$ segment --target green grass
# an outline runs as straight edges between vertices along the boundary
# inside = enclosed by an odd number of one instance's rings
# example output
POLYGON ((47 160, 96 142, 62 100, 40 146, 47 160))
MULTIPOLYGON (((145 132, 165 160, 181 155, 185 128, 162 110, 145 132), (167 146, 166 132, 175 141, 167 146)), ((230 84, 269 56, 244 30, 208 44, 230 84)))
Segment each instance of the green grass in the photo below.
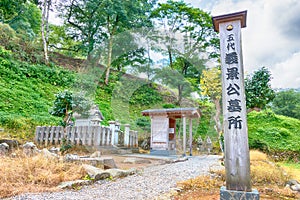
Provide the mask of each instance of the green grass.
POLYGON ((55 98, 54 94, 72 84, 74 77, 74 73, 56 66, 48 66, 36 64, 36 65, 18 61, 12 58, 11 53, 5 50, 0 45, 0 126, 4 128, 5 132, 3 137, 10 137, 24 139, 29 139, 33 138, 35 127, 39 125, 44 125, 57 124, 59 119, 50 115, 49 112, 55 98))
POLYGON ((300 163, 298 162, 299 163, 288 162, 285 162, 281 163, 281 165, 292 168, 298 170, 300 170, 300 163))
POLYGON ((267 110, 259 112, 252 112, 248 114, 248 124, 249 142, 250 148, 254 148, 262 150, 273 154, 277 156, 296 159, 299 159, 300 151, 300 120, 274 114, 272 111, 267 110))

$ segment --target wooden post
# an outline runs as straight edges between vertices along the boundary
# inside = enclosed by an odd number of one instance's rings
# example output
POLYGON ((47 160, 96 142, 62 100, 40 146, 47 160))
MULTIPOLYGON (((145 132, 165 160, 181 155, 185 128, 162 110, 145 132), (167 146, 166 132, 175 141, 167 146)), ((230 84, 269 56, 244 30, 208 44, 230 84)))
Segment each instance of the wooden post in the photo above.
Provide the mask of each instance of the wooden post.
POLYGON ((190 156, 192 156, 192 142, 193 138, 192 133, 192 118, 189 118, 189 142, 190 152, 190 156))
POLYGON ((182 115, 183 123, 183 156, 186 156, 186 116, 184 115, 182 115))
POLYGON ((213 18, 214 27, 216 31, 220 32, 221 63, 222 69, 222 86, 223 114, 224 118, 223 121, 224 131, 225 153, 226 185, 227 190, 245 191, 249 192, 252 191, 250 179, 250 165, 248 141, 247 119, 244 86, 244 79, 243 64, 241 44, 241 28, 246 26, 246 17, 247 11, 246 11, 236 13, 214 17, 213 18))

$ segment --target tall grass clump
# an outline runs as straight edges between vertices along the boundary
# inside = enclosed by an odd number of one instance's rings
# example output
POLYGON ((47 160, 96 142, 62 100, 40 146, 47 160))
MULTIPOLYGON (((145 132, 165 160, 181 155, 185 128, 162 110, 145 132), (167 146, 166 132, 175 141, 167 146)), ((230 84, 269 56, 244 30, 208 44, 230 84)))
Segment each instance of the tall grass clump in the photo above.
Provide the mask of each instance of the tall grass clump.
POLYGON ((39 155, 32 157, 26 157, 20 153, 16 158, 4 157, 0 158, 0 183, 0 198, 4 198, 26 192, 38 192, 53 191, 60 182, 74 180, 82 178, 85 174, 81 166, 71 163, 65 163, 56 159, 46 159, 43 155, 39 155))

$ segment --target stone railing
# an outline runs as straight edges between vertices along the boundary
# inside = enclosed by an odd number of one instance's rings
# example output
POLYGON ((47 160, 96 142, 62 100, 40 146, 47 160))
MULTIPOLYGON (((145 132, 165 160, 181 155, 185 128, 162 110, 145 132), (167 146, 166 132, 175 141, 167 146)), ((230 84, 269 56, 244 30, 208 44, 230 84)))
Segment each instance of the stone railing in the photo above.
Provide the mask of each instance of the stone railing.
POLYGON ((120 124, 113 121, 111 121, 109 126, 69 126, 64 129, 62 126, 40 126, 36 127, 35 140, 37 144, 46 146, 51 145, 58 145, 63 143, 61 142, 65 139, 67 143, 74 145, 97 146, 118 146, 123 147, 134 148, 138 147, 138 135, 137 131, 130 130, 130 125, 125 124, 125 130, 123 133, 120 129, 120 124))

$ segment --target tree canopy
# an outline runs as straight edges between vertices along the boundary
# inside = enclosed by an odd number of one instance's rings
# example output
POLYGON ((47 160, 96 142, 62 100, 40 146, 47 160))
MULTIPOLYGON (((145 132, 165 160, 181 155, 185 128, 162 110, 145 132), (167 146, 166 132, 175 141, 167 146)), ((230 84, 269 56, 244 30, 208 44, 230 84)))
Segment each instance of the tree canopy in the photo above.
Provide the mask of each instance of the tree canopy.
POLYGON ((292 89, 290 90, 277 92, 276 95, 276 96, 273 101, 271 107, 273 111, 277 114, 295 118, 300 119, 300 111, 299 113, 300 107, 300 92, 296 92, 296 91, 292 89))
POLYGON ((61 125, 66 126, 71 120, 72 122, 72 114, 76 112, 84 116, 88 115, 88 112, 91 106, 92 105, 90 100, 79 93, 74 93, 71 91, 66 90, 60 92, 55 95, 56 98, 53 104, 52 110, 50 112, 51 115, 55 116, 62 117, 61 125))
POLYGON ((39 8, 35 4, 30 2, 31 1, 20 0, 12 1, 4 0, 0 2, 0 22, 9 24, 16 32, 22 34, 26 36, 30 39, 33 40, 39 34, 41 22, 41 12, 39 8))
POLYGON ((183 77, 185 81, 178 81, 177 87, 179 96, 179 105, 184 93, 188 93, 192 89, 195 91, 199 90, 199 84, 201 71, 205 68, 205 63, 208 58, 214 58, 218 56, 218 49, 219 41, 213 29, 212 21, 210 15, 199 8, 195 8, 188 4, 182 1, 177 1, 169 0, 165 3, 159 3, 157 8, 152 12, 151 16, 155 19, 156 25, 161 29, 163 34, 157 37, 159 44, 156 50, 167 56, 169 60, 169 68, 176 71, 178 73, 183 77), (185 83, 188 81, 189 85, 185 83))
POLYGON ((253 75, 250 75, 246 77, 245 82, 246 104, 247 108, 251 109, 256 108, 260 109, 264 109, 268 103, 269 103, 274 99, 275 95, 275 91, 271 88, 270 81, 272 77, 270 71, 265 67, 263 67, 253 73, 253 75))

